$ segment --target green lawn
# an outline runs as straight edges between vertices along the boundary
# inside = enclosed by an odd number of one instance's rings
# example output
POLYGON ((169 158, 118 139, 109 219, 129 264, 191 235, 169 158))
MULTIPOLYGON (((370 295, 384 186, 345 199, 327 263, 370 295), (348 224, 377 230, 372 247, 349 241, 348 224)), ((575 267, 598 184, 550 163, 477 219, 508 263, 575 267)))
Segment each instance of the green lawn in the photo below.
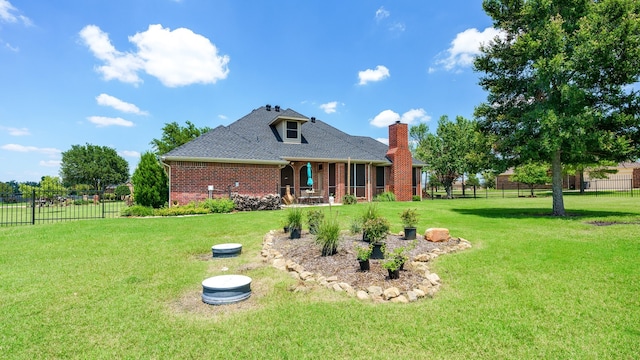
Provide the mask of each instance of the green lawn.
MULTIPOLYGON (((415 203, 379 203, 382 213, 392 221, 392 232, 401 231, 399 214, 405 207, 417 207, 421 215, 419 230, 422 234, 427 227, 449 227, 453 236, 466 238, 474 245, 471 250, 438 258, 433 267, 445 284, 435 297, 407 305, 365 303, 322 288, 309 293, 292 293, 293 278, 261 263, 259 255, 263 235, 270 229, 280 229, 284 211, 223 214, 177 218, 113 219, 85 220, 41 225, 0 228, 0 358, 15 359, 55 358, 110 359, 118 358, 295 359, 311 358, 334 359, 443 358, 447 359, 510 358, 640 359, 640 198, 600 198, 571 196, 564 199, 570 216, 560 219, 546 216, 551 210, 551 198, 438 200, 415 203), (224 266, 252 277, 253 297, 237 305, 213 307, 200 303, 201 280, 221 273, 224 266), (244 245, 241 258, 209 260, 212 244, 237 241, 244 245), (598 227, 586 223, 594 220, 632 223, 598 227)), ((351 218, 364 210, 361 205, 333 207, 346 229, 351 218)))

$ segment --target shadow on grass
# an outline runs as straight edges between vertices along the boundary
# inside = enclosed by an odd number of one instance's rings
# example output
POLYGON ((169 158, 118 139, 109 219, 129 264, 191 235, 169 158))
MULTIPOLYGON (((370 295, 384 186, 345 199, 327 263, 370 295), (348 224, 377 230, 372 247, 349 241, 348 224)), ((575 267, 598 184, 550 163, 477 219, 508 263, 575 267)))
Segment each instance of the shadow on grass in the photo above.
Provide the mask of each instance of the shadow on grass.
POLYGON ((547 208, 483 208, 481 209, 452 209, 452 211, 465 215, 472 215, 490 218, 537 218, 541 217, 548 218, 554 218, 570 220, 578 218, 601 218, 614 217, 637 216, 637 213, 616 211, 575 210, 567 211, 567 215, 563 217, 557 217, 552 215, 551 209, 547 208))

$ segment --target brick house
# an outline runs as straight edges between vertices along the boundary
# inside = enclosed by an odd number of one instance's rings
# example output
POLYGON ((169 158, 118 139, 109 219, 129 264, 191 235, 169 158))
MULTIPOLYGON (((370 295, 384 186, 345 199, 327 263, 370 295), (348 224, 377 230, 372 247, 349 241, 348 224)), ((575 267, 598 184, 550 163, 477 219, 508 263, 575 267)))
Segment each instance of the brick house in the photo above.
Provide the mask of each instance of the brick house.
POLYGON ((309 118, 291 109, 284 110, 277 106, 266 105, 255 110, 227 126, 219 126, 162 156, 161 160, 169 177, 169 204, 180 204, 223 196, 235 192, 243 195, 262 196, 276 193, 284 195, 288 185, 292 194, 300 199, 311 191, 322 201, 326 202, 331 194, 338 203, 345 194, 355 194, 360 201, 371 201, 376 194, 386 191, 392 191, 399 201, 410 201, 413 195, 420 195, 420 170, 424 163, 412 158, 408 144, 408 125, 398 122, 389 126, 389 146, 369 137, 349 135, 313 117, 309 118), (313 185, 308 185, 309 166, 313 185))

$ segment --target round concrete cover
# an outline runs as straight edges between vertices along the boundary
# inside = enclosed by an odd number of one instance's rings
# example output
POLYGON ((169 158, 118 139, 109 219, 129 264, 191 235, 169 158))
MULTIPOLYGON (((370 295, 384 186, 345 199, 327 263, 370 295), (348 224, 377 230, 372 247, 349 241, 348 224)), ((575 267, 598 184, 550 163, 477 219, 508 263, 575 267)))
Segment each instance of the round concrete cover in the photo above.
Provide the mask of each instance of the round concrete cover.
POLYGON ((252 280, 250 277, 242 275, 221 275, 205 279, 202 283, 203 289, 202 299, 204 303, 215 305, 229 304, 244 300, 250 297, 251 293, 250 285, 252 280))
POLYGON ((242 250, 242 244, 234 243, 228 243, 224 244, 220 244, 212 246, 212 257, 232 257, 236 256, 240 254, 242 250))

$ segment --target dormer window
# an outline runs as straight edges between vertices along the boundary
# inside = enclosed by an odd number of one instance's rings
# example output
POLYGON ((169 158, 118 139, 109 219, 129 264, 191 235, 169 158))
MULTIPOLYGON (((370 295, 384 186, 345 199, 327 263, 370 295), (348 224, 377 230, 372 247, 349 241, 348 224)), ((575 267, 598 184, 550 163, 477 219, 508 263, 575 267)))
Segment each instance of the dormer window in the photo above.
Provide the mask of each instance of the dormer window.
POLYGON ((289 140, 296 140, 298 139, 299 129, 299 123, 295 121, 287 121, 286 124, 286 138, 289 140))

